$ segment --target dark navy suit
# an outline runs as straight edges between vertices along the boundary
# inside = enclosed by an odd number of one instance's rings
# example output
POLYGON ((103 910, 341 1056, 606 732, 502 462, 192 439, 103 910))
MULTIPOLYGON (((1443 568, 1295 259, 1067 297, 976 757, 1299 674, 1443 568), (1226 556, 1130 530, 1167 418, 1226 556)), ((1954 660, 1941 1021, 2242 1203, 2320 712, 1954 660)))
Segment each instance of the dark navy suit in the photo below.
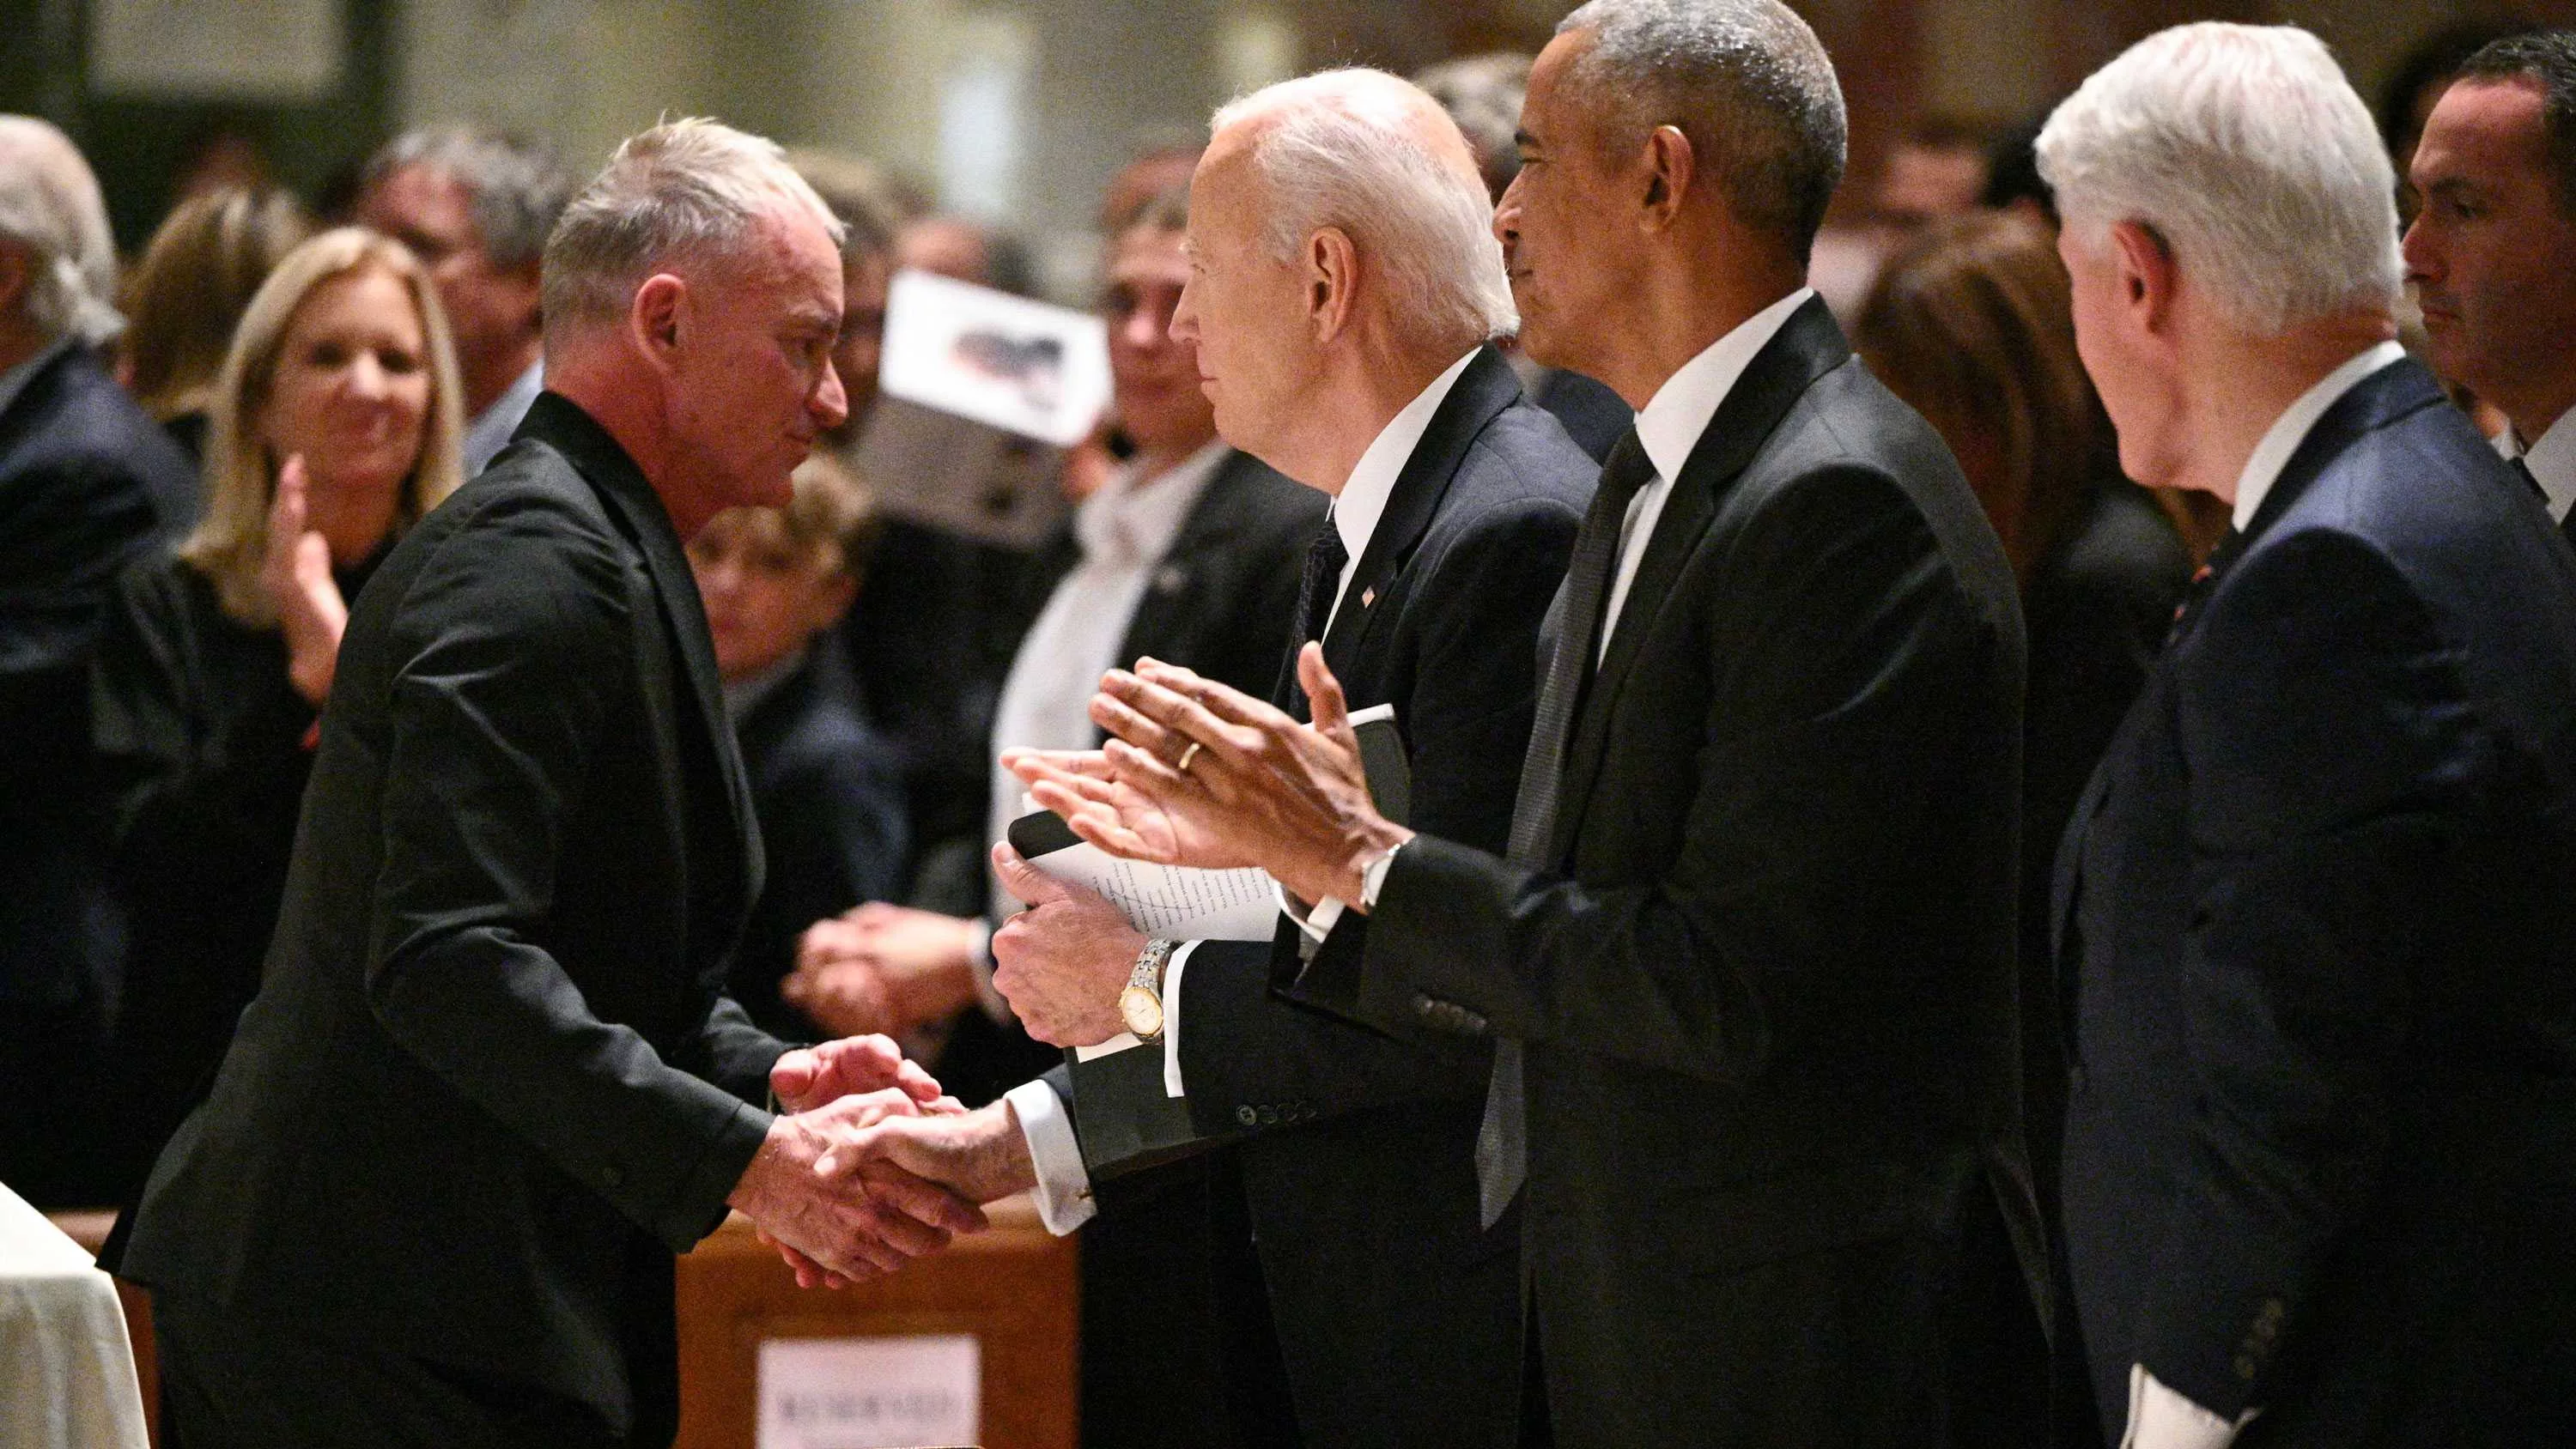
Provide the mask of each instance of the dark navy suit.
POLYGON ((2072 1287, 2104 1425, 2118 1438, 2132 1363, 2224 1418, 2262 1405, 2240 1445, 2500 1445, 2576 1443, 2576 936, 2568 928, 2576 862, 2576 559, 2525 490, 2412 361, 2370 375, 2321 416, 2241 535, 2223 544, 2086 794, 2062 849, 2056 901, 2073 1066, 2066 1140, 2065 1216, 2072 1287))

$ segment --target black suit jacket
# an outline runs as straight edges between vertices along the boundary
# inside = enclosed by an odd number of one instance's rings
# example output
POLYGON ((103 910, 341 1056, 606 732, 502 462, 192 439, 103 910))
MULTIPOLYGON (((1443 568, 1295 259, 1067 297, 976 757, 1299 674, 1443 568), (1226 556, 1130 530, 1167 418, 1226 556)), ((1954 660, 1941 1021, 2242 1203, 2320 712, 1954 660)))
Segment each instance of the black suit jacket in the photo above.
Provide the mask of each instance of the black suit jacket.
POLYGON ((793 969, 799 937, 808 926, 868 901, 900 901, 909 840, 901 757, 864 722, 860 696, 836 634, 816 637, 804 660, 742 714, 735 729, 764 848, 763 886, 748 918, 728 976, 729 993, 761 1028, 785 1039, 812 1040, 816 1027, 779 998, 779 983, 793 969))
POLYGON ((2261 1404, 2244 1446, 2576 1443, 2576 942, 2567 929, 2576 862, 2576 560, 2509 471, 2411 360, 2371 375, 2323 414, 2235 544, 2222 547, 2084 799, 2059 859, 2060 943, 2075 1057, 2066 1144, 2066 1216, 2071 1278, 2104 1422, 2117 1439, 2132 1362, 2222 1417, 2261 1404))
MULTIPOLYGON (((1490 1046, 1456 1039, 1408 1043, 1283 1002, 1271 989, 1276 963, 1296 964, 1297 933, 1285 924, 1273 944, 1202 942, 1186 964, 1177 1011, 1186 1100, 1164 1098, 1159 1049, 1120 1054, 1053 1079, 1068 1101, 1109 1221, 1119 1209, 1116 1177, 1169 1154, 1232 1141, 1302 1435, 1314 1445, 1511 1444, 1519 1373, 1516 1259, 1510 1234, 1481 1231, 1471 1153, 1490 1065, 1490 1046), (1192 1138, 1129 1158, 1136 1120, 1185 1108, 1192 1138)), ((1459 376, 1402 470, 1323 643, 1354 709, 1391 702, 1410 763, 1412 817, 1419 826, 1499 849, 1505 840, 1534 707, 1536 636, 1548 597, 1564 570, 1597 469, 1548 415, 1525 402, 1507 361, 1488 348, 1459 376)), ((1326 950, 1356 953, 1366 931, 1355 921, 1326 950)), ((1275 698, 1303 711, 1284 671, 1275 698)))
MULTIPOLYGON (((1324 514, 1325 500, 1246 453, 1230 451, 1216 469, 1151 576, 1121 639, 1118 658, 1124 664, 1146 655, 1180 665, 1250 693, 1267 689, 1278 674, 1285 647, 1285 619, 1293 610, 1305 547, 1324 514)), ((989 1101, 1063 1060, 1059 1050, 1032 1041, 1015 1023, 999 1027, 977 1009, 964 1015, 937 1065, 942 1083, 970 1105, 989 1101)), ((1079 544, 1068 535, 1040 559, 1040 606, 1080 559, 1079 544)), ((994 747, 988 739, 984 751, 987 791, 994 747)), ((979 854, 976 880, 987 879, 979 854)))
POLYGON ((543 394, 500 459, 406 535, 358 598, 344 639, 263 987, 243 1018, 211 1092, 161 1156, 137 1213, 121 1271, 141 1283, 366 1350, 416 1357, 583 1400, 646 1443, 668 1433, 672 1400, 671 1256, 715 1228, 770 1119, 754 1105, 780 1047, 721 994, 725 958, 760 882, 758 841, 692 575, 660 500, 613 439, 568 401, 543 394))
MULTIPOLYGON (((1081 1419, 1087 1443, 1179 1449, 1238 1449, 1277 1441, 1261 1425, 1285 1415, 1275 1356, 1258 1350, 1260 1327, 1227 1315, 1254 1269, 1239 1245, 1243 1207, 1230 1162, 1202 1160, 1177 1165, 1134 1185, 1118 1212, 1094 1220, 1083 1231, 1081 1419)), ((1279 674, 1306 546, 1324 518, 1325 499, 1243 452, 1232 452, 1221 462, 1152 574, 1120 641, 1121 661, 1151 654, 1247 691, 1263 692, 1279 674)), ((1062 1053, 970 1008, 937 1065, 941 1082, 969 1102, 988 1100, 1063 1061, 1062 1053)), ((1079 563, 1079 548, 1068 537, 1043 560, 1050 587, 1079 563)))
POLYGON ((1822 302, 1809 301, 1760 352, 1723 402, 1672 487, 1572 730, 1549 868, 1524 871, 1473 845, 1424 833, 1394 857, 1355 979, 1308 976, 1391 1031, 1479 1025, 1526 1043, 1528 1154, 1522 1241, 1558 1436, 1597 1445, 1984 1444, 2021 1430, 2040 1383, 2032 1271, 2042 1261, 2019 1137, 2013 936, 2022 632, 2010 567, 1939 437, 1858 366, 1822 302))
POLYGON ((104 877, 104 807, 89 745, 86 674, 95 638, 119 571, 176 535, 195 517, 196 470, 85 349, 74 342, 33 364, 24 387, 0 414, 0 1178, 41 1206, 91 1206, 115 1197, 110 1156, 91 1145, 106 1124, 94 1106, 108 1087, 94 1078, 121 967, 121 944, 104 877))

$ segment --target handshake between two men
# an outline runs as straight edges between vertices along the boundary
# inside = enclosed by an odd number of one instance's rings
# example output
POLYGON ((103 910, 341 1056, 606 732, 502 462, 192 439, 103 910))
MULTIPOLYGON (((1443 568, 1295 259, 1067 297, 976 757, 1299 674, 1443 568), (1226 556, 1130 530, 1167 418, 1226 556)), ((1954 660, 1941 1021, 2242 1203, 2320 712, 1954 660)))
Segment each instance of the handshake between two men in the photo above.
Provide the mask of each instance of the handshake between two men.
MULTIPOLYGON (((1268 704, 1151 658, 1105 676, 1090 715, 1111 737, 1099 752, 1006 751, 1002 761, 1083 838, 1114 854, 1155 863, 1207 868, 1263 867, 1303 901, 1361 901, 1361 867, 1410 836, 1373 808, 1340 686, 1310 644, 1298 664, 1317 724, 1302 724, 1268 704)), ((786 1109, 731 1199, 794 1268, 801 1286, 835 1286, 890 1271, 986 1225, 979 1206, 1036 1186, 1036 1169, 1009 1101, 967 1111, 887 1037, 872 1034, 787 1053, 772 1072, 772 1091, 786 1109)), ((1064 1047, 1094 1046, 1124 1030, 1116 1001, 1147 938, 1098 893, 1044 875, 1002 843, 993 852, 1004 885, 1029 907, 994 934, 995 984, 1036 1039, 1064 1047)))

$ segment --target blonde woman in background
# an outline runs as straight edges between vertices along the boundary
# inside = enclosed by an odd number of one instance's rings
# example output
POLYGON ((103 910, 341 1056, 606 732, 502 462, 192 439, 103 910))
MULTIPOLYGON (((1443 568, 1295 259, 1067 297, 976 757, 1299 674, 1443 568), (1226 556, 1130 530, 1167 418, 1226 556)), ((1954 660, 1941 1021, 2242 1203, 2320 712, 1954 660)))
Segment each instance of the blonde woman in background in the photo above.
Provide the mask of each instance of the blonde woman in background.
POLYGON ((313 741, 350 603, 395 539, 460 483, 460 398, 448 331, 423 268, 400 244, 354 228, 325 232, 290 252, 250 300, 212 394, 206 465, 207 516, 174 554, 140 565, 122 580, 93 671, 93 732, 113 803, 114 875, 130 928, 127 998, 117 1030, 127 1073, 119 1139, 126 1188, 135 1186, 229 1041, 233 1021, 254 993, 269 931, 279 908, 313 741))
POLYGON ((227 187, 189 199, 170 213, 125 281, 119 301, 129 325, 117 342, 116 378, 197 462, 202 462, 213 397, 238 323, 255 293, 280 262, 312 233, 312 223, 293 196, 281 190, 227 187))

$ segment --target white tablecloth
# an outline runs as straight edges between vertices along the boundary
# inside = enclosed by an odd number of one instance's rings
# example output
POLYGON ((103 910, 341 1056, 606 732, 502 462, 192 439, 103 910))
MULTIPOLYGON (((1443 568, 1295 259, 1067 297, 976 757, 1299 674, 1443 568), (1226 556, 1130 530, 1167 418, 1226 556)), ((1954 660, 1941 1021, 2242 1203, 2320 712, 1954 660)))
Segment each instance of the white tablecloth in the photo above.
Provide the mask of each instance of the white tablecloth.
POLYGON ((0 1185, 0 1449, 147 1449, 146 1425, 130 1343, 115 1286, 88 1253, 7 1188, 0 1185))

